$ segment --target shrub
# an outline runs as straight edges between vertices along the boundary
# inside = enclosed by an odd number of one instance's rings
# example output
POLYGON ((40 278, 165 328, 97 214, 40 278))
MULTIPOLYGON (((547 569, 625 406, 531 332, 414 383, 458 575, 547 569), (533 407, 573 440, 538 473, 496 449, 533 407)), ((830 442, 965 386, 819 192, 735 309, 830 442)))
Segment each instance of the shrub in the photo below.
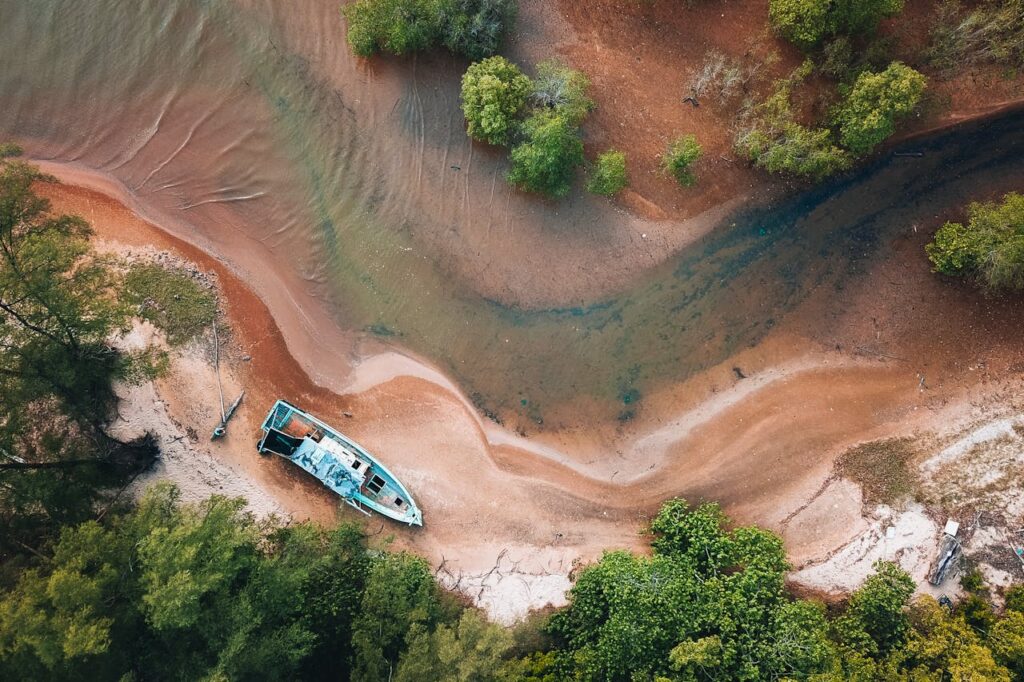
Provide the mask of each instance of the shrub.
POLYGON ((691 168, 693 163, 701 156, 702 150, 694 135, 683 135, 670 144, 662 159, 663 169, 680 183, 685 186, 691 186, 697 182, 691 168))
POLYGON ((510 134, 514 128, 515 120, 526 101, 532 83, 519 68, 504 58, 495 56, 470 65, 463 77, 461 93, 463 112, 467 121, 467 132, 472 138, 492 144, 503 145, 508 143, 510 134))
POLYGON ((217 301, 215 294, 198 283, 184 270, 165 268, 157 264, 138 264, 131 267, 124 279, 126 300, 140 307, 140 317, 151 322, 166 333, 168 342, 173 345, 181 345, 202 334, 216 319, 217 301))
POLYGON ((932 242, 926 246, 926 251, 936 271, 945 274, 975 276, 992 288, 1024 289, 1024 196, 1014 193, 1005 195, 1002 203, 974 203, 968 209, 969 220, 967 224, 948 222, 939 229, 932 242))
POLYGON ((757 166, 771 173, 787 173, 818 181, 848 168, 851 162, 850 156, 832 142, 831 133, 826 129, 808 128, 793 122, 788 122, 780 128, 773 130, 751 129, 736 142, 739 150, 757 166))
POLYGON ((517 6, 515 0, 441 0, 439 4, 438 21, 444 46, 451 51, 473 60, 479 60, 495 54, 500 46, 506 28, 512 24, 516 15, 517 6))
POLYGON ((22 148, 16 144, 12 143, 0 143, 0 159, 15 157, 21 156, 23 152, 22 148))
POLYGON ((851 70, 854 59, 853 45, 847 36, 839 36, 826 44, 822 51, 822 59, 819 67, 821 72, 835 79, 843 79, 851 70))
POLYGON ((441 44, 453 52, 475 60, 492 55, 497 51, 505 31, 514 19, 516 6, 514 0, 357 0, 341 10, 349 23, 347 38, 354 52, 361 56, 369 56, 380 50, 399 55, 422 50, 441 44))
POLYGON ((553 111, 539 110, 529 117, 523 127, 524 141, 513 149, 510 156, 512 165, 507 176, 511 183, 527 191, 537 192, 554 197, 564 196, 570 190, 574 170, 583 163, 583 148, 577 127, 565 117, 553 111))
POLYGON ((994 0, 982 3, 969 3, 979 5, 966 10, 957 0, 945 0, 938 7, 936 20, 930 36, 928 54, 930 63, 938 68, 949 69, 981 63, 993 63, 1016 67, 1024 66, 1024 0, 994 0))
POLYGON ((919 102, 926 85, 925 77, 910 67, 894 61, 889 67, 880 73, 864 72, 859 76, 835 113, 835 122, 839 126, 841 143, 856 154, 867 153, 891 135, 894 131, 896 121, 910 113, 919 102))
POLYGON ((537 76, 533 83, 533 90, 530 97, 532 102, 537 106, 556 110, 562 116, 575 125, 581 124, 594 105, 587 95, 590 83, 585 74, 567 67, 556 59, 549 59, 537 65, 537 76))
POLYGON ((621 191, 627 185, 626 158, 624 153, 612 149, 598 156, 587 187, 588 191, 603 196, 611 196, 621 191))

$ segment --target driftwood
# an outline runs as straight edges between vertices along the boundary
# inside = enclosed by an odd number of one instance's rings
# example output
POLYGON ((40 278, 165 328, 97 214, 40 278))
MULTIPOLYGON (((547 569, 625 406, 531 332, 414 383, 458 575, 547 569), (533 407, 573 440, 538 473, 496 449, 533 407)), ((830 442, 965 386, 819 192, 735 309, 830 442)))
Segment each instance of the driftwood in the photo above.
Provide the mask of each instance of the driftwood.
POLYGON ((212 431, 211 440, 215 440, 226 435, 226 429, 227 423, 240 404, 245 394, 244 390, 242 391, 229 408, 225 409, 223 392, 219 370, 219 339, 217 329, 216 318, 213 324, 213 332, 215 344, 215 370, 217 378, 221 413, 222 418, 220 424, 212 431))

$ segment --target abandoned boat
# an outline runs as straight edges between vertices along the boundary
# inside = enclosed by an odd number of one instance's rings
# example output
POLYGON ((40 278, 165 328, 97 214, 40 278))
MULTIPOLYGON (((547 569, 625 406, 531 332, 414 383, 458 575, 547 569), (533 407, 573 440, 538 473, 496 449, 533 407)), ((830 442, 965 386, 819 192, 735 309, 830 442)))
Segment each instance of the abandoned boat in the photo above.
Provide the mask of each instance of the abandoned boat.
POLYGON ((327 487, 342 497, 344 501, 367 515, 371 510, 400 522, 422 526, 422 515, 409 493, 393 474, 362 447, 320 420, 283 400, 277 400, 262 425, 263 435, 257 446, 261 454, 272 453, 286 458, 317 478, 327 487))

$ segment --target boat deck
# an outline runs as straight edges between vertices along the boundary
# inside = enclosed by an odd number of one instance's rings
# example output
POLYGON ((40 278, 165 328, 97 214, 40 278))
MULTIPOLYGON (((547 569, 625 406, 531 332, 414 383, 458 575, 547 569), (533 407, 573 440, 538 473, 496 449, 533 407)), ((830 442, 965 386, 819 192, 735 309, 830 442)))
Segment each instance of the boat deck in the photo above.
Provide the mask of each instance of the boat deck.
POLYGON ((334 430, 286 403, 279 401, 265 420, 263 427, 265 435, 260 448, 287 458, 317 478, 325 485, 359 509, 361 504, 395 519, 417 524, 421 524, 421 514, 407 491, 389 472, 366 451, 334 430))

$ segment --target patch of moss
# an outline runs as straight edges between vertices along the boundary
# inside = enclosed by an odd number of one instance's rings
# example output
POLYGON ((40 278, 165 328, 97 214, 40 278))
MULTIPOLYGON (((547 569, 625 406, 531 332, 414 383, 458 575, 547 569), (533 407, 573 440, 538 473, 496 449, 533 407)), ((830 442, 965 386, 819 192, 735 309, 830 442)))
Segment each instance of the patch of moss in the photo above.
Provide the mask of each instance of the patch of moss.
POLYGON ((905 438, 873 441, 852 448, 839 457, 835 465, 836 472, 845 477, 859 484, 862 488, 865 503, 893 505, 915 495, 918 489, 919 479, 911 463, 916 454, 913 440, 905 438))
POLYGON ((194 280, 186 271, 175 268, 167 268, 154 264, 136 264, 131 267, 125 276, 125 291, 128 301, 139 306, 139 315, 164 331, 170 344, 174 346, 185 344, 203 333, 213 322, 216 316, 217 302, 215 294, 194 280))

